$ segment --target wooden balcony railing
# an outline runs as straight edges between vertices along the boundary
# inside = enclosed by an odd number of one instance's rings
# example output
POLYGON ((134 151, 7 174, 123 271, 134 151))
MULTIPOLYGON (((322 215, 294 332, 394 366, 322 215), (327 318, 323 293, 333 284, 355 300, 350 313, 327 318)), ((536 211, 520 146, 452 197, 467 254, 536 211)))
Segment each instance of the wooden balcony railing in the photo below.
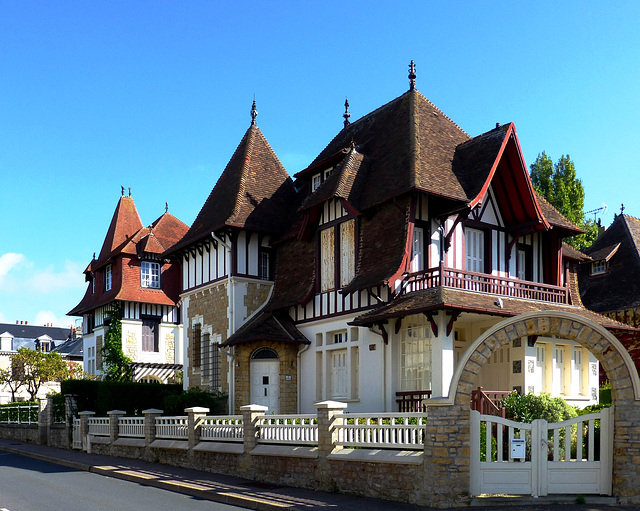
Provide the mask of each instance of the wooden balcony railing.
POLYGON ((471 406, 472 410, 478 411, 484 415, 492 415, 505 418, 505 410, 502 406, 502 397, 509 395, 510 391, 486 391, 481 387, 476 388, 478 389, 472 391, 471 406))
POLYGON ((449 268, 441 264, 440 266, 405 275, 396 295, 401 295, 415 291, 419 291, 441 286, 492 294, 509 297, 565 304, 569 304, 569 290, 567 286, 558 286, 509 278, 449 268))
POLYGON ((424 391, 404 391, 396 392, 396 401, 398 404, 399 412, 404 413, 425 413, 426 409, 425 400, 431 398, 432 390, 426 390, 424 391))

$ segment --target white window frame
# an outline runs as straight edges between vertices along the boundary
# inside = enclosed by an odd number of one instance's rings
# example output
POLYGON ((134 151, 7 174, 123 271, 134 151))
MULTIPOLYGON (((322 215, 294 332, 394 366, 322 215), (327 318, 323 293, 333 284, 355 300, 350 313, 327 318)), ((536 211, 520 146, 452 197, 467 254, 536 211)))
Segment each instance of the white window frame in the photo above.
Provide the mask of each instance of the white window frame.
POLYGON ((416 322, 409 323, 400 330, 400 389, 403 391, 419 391, 432 390, 433 368, 432 339, 433 337, 430 326, 416 322))
POLYGON ((320 186, 322 182, 322 177, 320 173, 313 175, 312 180, 312 192, 315 192, 320 186))
POLYGON ((105 291, 110 291, 112 288, 113 273, 111 264, 108 264, 105 268, 104 275, 105 279, 104 286, 105 291))
POLYGON ((608 267, 608 264, 606 260, 596 260, 598 261, 593 261, 591 265, 591 274, 593 275, 597 275, 602 274, 606 272, 608 267))
POLYGON ((417 272, 425 269, 424 260, 424 229, 421 227, 414 226, 413 233, 412 253, 411 264, 411 272, 417 272))
POLYGON ((160 263, 153 261, 141 261, 140 268, 140 273, 141 287, 146 288, 158 289, 161 287, 160 282, 161 270, 160 263))

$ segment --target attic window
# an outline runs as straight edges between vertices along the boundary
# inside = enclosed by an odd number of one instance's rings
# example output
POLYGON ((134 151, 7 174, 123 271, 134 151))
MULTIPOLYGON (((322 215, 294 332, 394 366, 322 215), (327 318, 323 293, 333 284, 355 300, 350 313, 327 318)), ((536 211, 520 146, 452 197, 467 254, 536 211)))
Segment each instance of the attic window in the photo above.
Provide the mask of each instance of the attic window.
POLYGON ((607 261, 603 259, 604 260, 601 260, 593 261, 591 267, 591 274, 594 275, 602 274, 606 272, 608 267, 608 265, 607 261))
POLYGON ((142 261, 140 269, 141 281, 141 287, 148 288, 160 288, 160 264, 156 262, 142 261))
POLYGON ((105 291, 110 291, 112 288, 112 265, 110 264, 108 265, 107 265, 104 271, 104 287, 105 291))
POLYGON ((316 191, 319 187, 320 186, 322 181, 321 174, 315 174, 312 178, 312 192, 316 191))
POLYGON ((333 167, 330 168, 325 170, 324 173, 324 179, 327 179, 333 172, 333 167))

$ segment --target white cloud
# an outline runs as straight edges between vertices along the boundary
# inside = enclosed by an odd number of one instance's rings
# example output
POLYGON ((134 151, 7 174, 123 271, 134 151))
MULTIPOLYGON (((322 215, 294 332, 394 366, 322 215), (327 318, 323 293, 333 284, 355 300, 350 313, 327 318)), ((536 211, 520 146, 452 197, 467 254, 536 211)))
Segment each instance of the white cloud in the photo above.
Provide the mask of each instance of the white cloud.
POLYGON ((36 272, 30 277, 25 282, 28 287, 35 292, 41 294, 47 294, 69 289, 75 289, 82 290, 84 287, 83 267, 78 263, 66 260, 62 271, 58 271, 52 266, 40 271, 36 272))
POLYGON ((25 260, 25 256, 23 254, 15 253, 6 253, 0 256, 0 285, 2 285, 3 280, 10 271, 25 260))

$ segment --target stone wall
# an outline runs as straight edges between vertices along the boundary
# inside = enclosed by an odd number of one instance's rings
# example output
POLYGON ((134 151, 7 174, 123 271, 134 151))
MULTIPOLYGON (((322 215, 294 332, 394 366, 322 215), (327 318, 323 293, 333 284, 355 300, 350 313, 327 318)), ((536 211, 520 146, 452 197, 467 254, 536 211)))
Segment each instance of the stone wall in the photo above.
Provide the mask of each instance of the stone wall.
POLYGON ((39 429, 37 424, 0 424, 0 438, 14 440, 29 443, 39 443, 40 439, 39 434, 39 429))

